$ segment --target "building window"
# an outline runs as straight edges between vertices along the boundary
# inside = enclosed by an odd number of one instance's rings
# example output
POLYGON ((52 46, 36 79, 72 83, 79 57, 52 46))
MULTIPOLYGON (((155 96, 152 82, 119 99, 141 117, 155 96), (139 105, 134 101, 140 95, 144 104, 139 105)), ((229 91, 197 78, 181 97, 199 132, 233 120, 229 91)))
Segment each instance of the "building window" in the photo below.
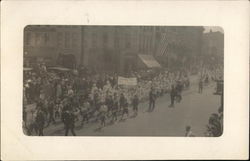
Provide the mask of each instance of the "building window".
POLYGON ((44 41, 45 45, 48 45, 49 43, 50 38, 48 33, 44 33, 44 41))
POLYGON ((69 32, 65 32, 65 46, 63 47, 67 48, 70 48, 70 33, 69 32))
POLYGON ((156 32, 160 32, 160 27, 156 27, 156 32))
POLYGON ((92 35, 92 47, 95 48, 97 47, 97 34, 93 32, 92 35))
POLYGON ((57 43, 58 47, 62 47, 63 43, 63 33, 59 32, 57 36, 57 43))
POLYGON ((31 46, 31 41, 32 37, 30 36, 32 36, 30 32, 27 32, 26 34, 25 41, 25 45, 29 46, 30 44, 31 46))
POLYGON ((127 35, 126 38, 126 43, 125 41, 126 45, 125 43, 126 48, 130 48, 131 46, 130 35, 127 35))
POLYGON ((35 42, 36 46, 41 46, 42 44, 42 40, 41 33, 35 33, 35 42))
POLYGON ((149 38, 148 41, 148 51, 151 52, 151 46, 152 48, 151 44, 152 46, 151 39, 152 38, 149 38))
POLYGON ((114 45, 116 49, 119 48, 119 42, 120 44, 119 39, 118 31, 116 29, 114 41, 114 45))
POLYGON ((106 48, 108 43, 108 34, 105 32, 103 35, 103 47, 106 48))
POLYGON ((72 33, 71 37, 72 35, 72 48, 76 48, 77 46, 77 34, 76 33, 72 33))
POLYGON ((156 34, 156 42, 159 43, 161 39, 161 34, 162 33, 158 32, 156 34))
POLYGON ((139 49, 142 53, 143 49, 143 35, 141 33, 139 36, 139 49))

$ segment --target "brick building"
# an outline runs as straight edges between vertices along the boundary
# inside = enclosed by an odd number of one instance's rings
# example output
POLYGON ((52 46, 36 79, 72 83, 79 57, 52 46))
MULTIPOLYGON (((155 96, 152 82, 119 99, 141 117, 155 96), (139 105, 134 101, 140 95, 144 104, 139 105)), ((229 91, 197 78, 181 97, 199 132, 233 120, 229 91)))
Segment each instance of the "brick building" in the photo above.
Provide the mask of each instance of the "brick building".
POLYGON ((202 43, 204 44, 202 50, 202 52, 206 55, 216 55, 222 57, 224 56, 224 35, 223 33, 218 31, 214 32, 211 29, 210 32, 205 33, 203 34, 203 38, 202 43))
POLYGON ((81 32, 81 27, 77 26, 57 26, 37 25, 35 26, 27 26, 24 30, 24 57, 29 59, 29 58, 33 60, 34 59, 41 58, 50 63, 53 64, 57 61, 59 55, 68 54, 73 54, 76 58, 78 64, 81 56, 81 37, 80 30, 81 32))
POLYGON ((177 56, 197 55, 201 54, 201 42, 203 31, 203 27, 175 27, 153 26, 54 26, 39 25, 35 26, 27 26, 24 31, 24 54, 26 58, 43 58, 52 62, 52 64, 56 64, 59 56, 62 55, 74 55, 76 65, 83 65, 95 68, 98 70, 115 70, 120 72, 124 72, 138 68, 138 54, 147 54, 152 55, 160 61, 164 60, 168 60, 172 58, 177 58, 177 56), (167 44, 166 52, 162 55, 158 55, 158 49, 167 44), (165 34, 166 38, 163 42, 163 36, 165 34))

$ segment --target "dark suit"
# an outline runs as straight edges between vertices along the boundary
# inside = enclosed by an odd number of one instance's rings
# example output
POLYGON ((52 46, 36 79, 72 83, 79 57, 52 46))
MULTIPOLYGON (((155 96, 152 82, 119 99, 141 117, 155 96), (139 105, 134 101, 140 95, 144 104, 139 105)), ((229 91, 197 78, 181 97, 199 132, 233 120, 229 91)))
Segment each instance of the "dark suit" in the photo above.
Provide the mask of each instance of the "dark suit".
POLYGON ((43 132, 45 121, 45 116, 44 112, 40 111, 37 113, 36 120, 36 124, 38 128, 39 136, 43 136, 44 135, 43 132))
POLYGON ((177 93, 175 88, 172 88, 170 94, 171 101, 171 105, 169 106, 174 106, 174 103, 175 97, 177 93))
POLYGON ((149 94, 149 111, 153 111, 155 107, 156 94, 151 90, 149 94))
POLYGON ((74 132, 75 124, 74 126, 75 122, 75 117, 73 113, 69 112, 64 112, 62 115, 62 120, 65 126, 65 136, 69 135, 68 134, 69 129, 74 137, 75 135, 76 137, 75 130, 74 132))

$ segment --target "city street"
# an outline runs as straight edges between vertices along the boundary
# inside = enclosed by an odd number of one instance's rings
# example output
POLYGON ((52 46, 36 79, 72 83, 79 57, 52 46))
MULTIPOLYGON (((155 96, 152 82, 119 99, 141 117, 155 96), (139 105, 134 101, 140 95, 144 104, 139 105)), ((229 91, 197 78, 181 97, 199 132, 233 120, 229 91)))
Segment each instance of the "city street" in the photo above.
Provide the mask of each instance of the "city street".
MULTIPOLYGON (((206 125, 208 122, 209 117, 212 113, 216 113, 220 104, 220 96, 213 94, 215 87, 215 83, 211 83, 209 86, 205 86, 202 94, 197 93, 198 89, 196 84, 191 85, 191 89, 187 90, 183 92, 183 99, 180 103, 176 103, 174 108, 169 108, 170 101, 169 94, 164 95, 164 96, 157 99, 156 104, 156 109, 152 112, 146 112, 148 107, 148 102, 141 103, 139 106, 139 113, 137 117, 132 117, 132 113, 130 113, 130 117, 127 119, 122 121, 118 121, 113 124, 109 124, 109 120, 107 123, 107 126, 101 129, 99 127, 99 123, 90 123, 81 128, 77 122, 76 127, 76 134, 79 136, 185 136, 185 128, 187 125, 191 126, 193 133, 197 136, 204 136, 204 132, 206 131, 206 125)), ((45 135, 64 135, 63 125, 61 124, 55 126, 52 125, 44 130, 45 135)))
MULTIPOLYGON (((84 26, 30 25, 24 29, 24 37, 23 100, 24 104, 23 109, 24 133, 28 135, 64 136, 71 127, 73 136, 75 131, 77 136, 186 136, 194 136, 204 136, 211 113, 217 113, 221 102, 220 96, 214 95, 216 83, 211 80, 222 80, 217 89, 218 94, 223 88, 223 73, 224 35, 222 31, 214 31, 204 26, 124 26, 84 26), (183 98, 181 102, 170 108, 170 94, 177 99, 181 90, 183 98), (156 104, 154 111, 148 112, 149 102, 156 104), (205 86, 202 94, 198 93, 198 86, 205 86), (132 106, 138 107, 138 115, 135 116, 132 106), (113 120, 112 115, 119 115, 115 123, 113 120), (158 97, 162 90, 168 93, 158 97), (182 90, 182 86, 187 85, 189 89, 182 90), (206 81, 210 81, 210 85, 205 85, 206 81)), ((210 136, 218 136, 221 132, 221 126, 222 117, 217 117, 215 122, 210 122, 210 136)), ((219 115, 223 115, 223 110, 219 115)))

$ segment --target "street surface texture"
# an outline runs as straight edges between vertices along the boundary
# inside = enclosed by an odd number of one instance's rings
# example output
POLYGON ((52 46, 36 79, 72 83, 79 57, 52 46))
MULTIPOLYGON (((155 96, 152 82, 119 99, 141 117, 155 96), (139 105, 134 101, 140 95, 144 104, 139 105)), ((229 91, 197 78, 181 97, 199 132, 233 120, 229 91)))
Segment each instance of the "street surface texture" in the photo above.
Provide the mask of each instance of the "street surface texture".
MULTIPOLYGON (((182 95, 182 100, 180 103, 176 103, 174 108, 167 107, 170 103, 170 97, 168 93, 163 96, 158 98, 156 102, 156 106, 154 112, 147 112, 148 106, 148 101, 139 104, 139 111, 137 117, 133 117, 132 111, 130 108, 130 116, 127 118, 125 114, 124 120, 120 120, 120 117, 118 117, 118 121, 111 124, 108 119, 107 124, 104 128, 100 128, 100 122, 96 122, 87 124, 82 127, 81 128, 79 120, 76 124, 75 132, 79 136, 176 136, 185 136, 185 129, 187 125, 191 126, 191 129, 195 136, 205 136, 206 126, 208 123, 209 116, 213 113, 216 113, 220 105, 220 96, 213 94, 215 90, 215 84, 214 82, 205 87, 202 94, 198 93, 198 84, 192 84, 190 89, 184 91, 182 95)), ((44 134, 48 136, 54 135, 55 136, 60 136, 64 135, 64 127, 62 123, 55 125, 51 125, 44 130, 44 134)))

